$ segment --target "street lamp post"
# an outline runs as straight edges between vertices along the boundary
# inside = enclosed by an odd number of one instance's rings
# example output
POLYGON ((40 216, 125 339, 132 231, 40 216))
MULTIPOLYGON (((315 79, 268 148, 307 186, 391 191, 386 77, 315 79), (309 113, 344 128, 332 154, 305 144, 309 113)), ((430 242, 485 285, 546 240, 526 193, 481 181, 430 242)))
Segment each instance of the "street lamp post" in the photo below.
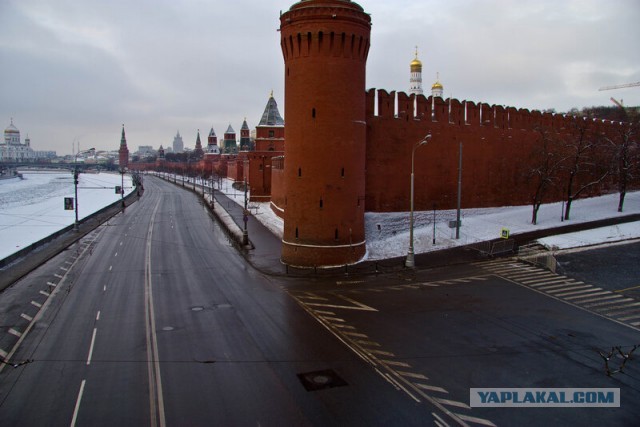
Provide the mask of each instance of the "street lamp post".
POLYGON ((431 134, 427 134, 422 140, 415 144, 412 150, 411 165, 411 172, 410 195, 410 218, 409 222, 410 230, 410 239, 408 252, 405 263, 405 266, 409 268, 414 268, 415 266, 414 248, 413 229, 413 221, 414 199, 414 162, 415 152, 417 148, 426 144, 431 138, 431 134))
POLYGON ((121 187, 120 191, 121 195, 121 205, 123 209, 125 207, 124 196, 124 179, 125 169, 123 168, 122 167, 120 171, 121 177, 121 187))
POLYGON ((248 211, 247 188, 247 181, 245 178, 244 185, 244 204, 243 219, 244 225, 242 242, 244 246, 248 245, 248 228, 247 230, 248 215, 249 211, 248 211))

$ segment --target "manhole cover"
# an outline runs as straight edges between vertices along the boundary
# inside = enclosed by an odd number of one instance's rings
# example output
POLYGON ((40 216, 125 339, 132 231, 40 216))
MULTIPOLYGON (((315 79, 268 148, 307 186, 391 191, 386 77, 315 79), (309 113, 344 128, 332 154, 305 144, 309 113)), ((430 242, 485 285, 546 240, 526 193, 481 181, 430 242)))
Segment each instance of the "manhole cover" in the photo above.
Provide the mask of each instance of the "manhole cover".
POLYGON ((317 371, 299 374, 297 375, 300 380, 307 391, 314 391, 329 388, 344 386, 349 385, 332 370, 323 370, 321 371, 317 371))

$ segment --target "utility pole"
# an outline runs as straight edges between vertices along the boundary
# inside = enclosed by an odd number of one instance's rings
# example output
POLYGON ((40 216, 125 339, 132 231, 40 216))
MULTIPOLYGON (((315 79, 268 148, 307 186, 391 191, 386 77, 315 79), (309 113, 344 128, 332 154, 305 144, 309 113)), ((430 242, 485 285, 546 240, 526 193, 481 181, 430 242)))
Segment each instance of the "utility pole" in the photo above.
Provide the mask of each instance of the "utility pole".
POLYGON ((75 206, 75 215, 74 230, 77 231, 79 230, 78 211, 78 182, 79 175, 77 165, 76 163, 74 170, 74 184, 75 206))
POLYGON ((74 174, 73 172, 74 180, 74 187, 75 209, 75 215, 74 230, 77 231, 79 230, 78 211, 78 178, 79 176, 77 162, 77 157, 79 150, 79 140, 78 142, 78 149, 77 149, 74 161, 74 174))

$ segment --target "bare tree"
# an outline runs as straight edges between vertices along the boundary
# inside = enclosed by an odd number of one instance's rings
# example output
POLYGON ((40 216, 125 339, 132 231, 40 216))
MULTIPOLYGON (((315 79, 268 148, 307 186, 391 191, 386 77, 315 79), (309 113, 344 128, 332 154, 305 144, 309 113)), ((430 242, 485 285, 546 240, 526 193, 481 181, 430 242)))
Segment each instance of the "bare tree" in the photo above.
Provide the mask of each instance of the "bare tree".
POLYGON ((587 190, 603 182, 611 171, 609 165, 605 141, 603 137, 595 133, 593 119, 585 117, 577 117, 573 122, 569 133, 566 137, 565 149, 567 158, 566 167, 567 172, 566 191, 566 205, 564 219, 569 221, 572 202, 587 190))
POLYGON ((636 181, 640 175, 640 148, 638 138, 640 131, 640 116, 637 111, 629 112, 625 112, 625 121, 619 125, 614 139, 606 138, 613 149, 613 172, 617 177, 617 182, 619 195, 618 208, 618 212, 622 212, 625 198, 628 186, 636 181))
POLYGON ((537 224, 537 217, 539 209, 547 192, 555 183, 557 179, 558 171, 566 159, 562 155, 558 136, 551 129, 540 127, 536 129, 540 136, 537 141, 538 145, 534 149, 531 156, 531 161, 532 169, 528 172, 528 177, 535 182, 534 193, 532 199, 532 224, 537 224))

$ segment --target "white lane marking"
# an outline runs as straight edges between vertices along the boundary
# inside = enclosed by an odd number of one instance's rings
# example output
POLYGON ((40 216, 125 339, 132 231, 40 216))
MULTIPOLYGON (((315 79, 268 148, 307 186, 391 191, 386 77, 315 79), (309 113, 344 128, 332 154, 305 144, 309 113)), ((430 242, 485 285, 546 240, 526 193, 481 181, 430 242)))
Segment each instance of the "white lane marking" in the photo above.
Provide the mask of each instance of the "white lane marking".
MULTIPOLYGON (((30 303, 42 309, 35 315, 33 321, 30 322, 19 339, 5 357, 5 359, 11 359, 21 345, 25 338, 29 332, 39 320, 41 318, 51 302, 53 298, 48 298, 43 305, 33 301, 30 303)), ((54 296, 60 289, 66 278, 67 273, 63 276, 56 274, 53 275, 61 279, 59 283, 60 287, 55 288, 52 293, 54 296)), ((93 233, 93 242, 95 242, 102 230, 93 233)), ((0 364, 0 373, 7 364, 0 364)), ((80 256, 81 257, 86 252, 87 248, 84 248, 80 256)), ((75 263, 70 266, 70 270, 74 267, 75 263)))
POLYGON ((65 276, 63 276, 58 274, 54 274, 54 277, 61 279, 65 276))
POLYGON ((584 298, 589 298, 597 296, 606 295, 612 293, 609 291, 600 291, 602 292, 594 291, 596 292, 581 294, 583 295, 579 295, 567 297, 563 298, 566 300, 577 300, 575 301, 571 301, 571 302, 576 304, 580 304, 582 303, 581 299, 584 298))
POLYGON ((86 380, 82 380, 79 392, 77 398, 71 423, 69 427, 75 427, 80 407, 80 405, 84 390, 86 382, 86 380))
POLYGON ((60 266, 59 269, 60 269, 64 271, 68 271, 69 270, 65 267, 60 266))
POLYGON ((93 350, 94 348, 95 340, 97 332, 97 328, 94 328, 92 337, 91 341, 88 355, 86 365, 90 365, 92 357, 93 350))
POLYGON ((454 414, 461 419, 463 421, 479 424, 491 427, 496 427, 496 425, 490 421, 485 419, 470 416, 462 414, 456 414, 458 413, 454 414))
MULTIPOLYGON (((585 288, 587 289, 577 290, 573 290, 569 292, 564 292, 555 294, 556 297, 562 297, 566 296, 582 294, 589 293, 595 290, 603 290, 600 288, 594 288, 590 285, 584 285, 586 286, 576 287, 573 289, 578 289, 585 288)), ((550 292, 548 293, 552 293, 554 292, 550 292)))
POLYGON ((609 291, 605 291, 601 292, 587 295, 582 295, 578 297, 571 297, 566 299, 575 299, 575 304, 584 304, 596 301, 602 301, 610 299, 622 298, 622 295, 617 295, 613 294, 609 291))
POLYGON ((117 251, 114 256, 115 257, 119 256, 118 255, 117 251))
POLYGON ((9 333, 17 337, 21 337, 22 335, 22 333, 18 331, 13 328, 10 328, 8 332, 9 333))
POLYGON ((412 378, 418 380, 428 380, 428 377, 427 377, 422 374, 411 372, 402 371, 396 370, 395 372, 400 375, 404 377, 412 378))
POLYGON ((418 388, 429 391, 433 391, 448 394, 447 390, 441 387, 434 386, 426 384, 418 383, 414 383, 418 388))
POLYGON ((120 246, 124 245, 123 244, 123 242, 120 242, 120 246))
POLYGON ((107 288, 105 284, 103 287, 103 292, 106 292, 107 288))
POLYGON ((584 307, 590 308, 621 303, 624 302, 629 302, 634 301, 634 299, 628 298, 624 299, 610 300, 607 301, 587 304, 584 304, 584 307))
POLYGON ((39 293, 47 297, 51 296, 49 295, 51 294, 45 291, 41 290, 40 292, 39 290, 39 293))
POLYGON ((407 363, 399 361, 393 360, 386 360, 382 359, 384 360, 379 360, 386 365, 395 366, 406 368, 411 368, 411 366, 407 363))
POLYGON ((54 283, 53 283, 49 281, 48 283, 47 281, 47 285, 51 287, 55 287, 58 285, 54 283))
POLYGON ((112 271, 113 266, 112 265, 109 267, 109 271, 112 271))
POLYGON ((34 320, 32 319, 34 318, 26 314, 22 313, 21 316, 21 317, 30 322, 30 321, 34 320))
POLYGON ((100 317, 101 311, 98 311, 96 317, 96 321, 99 321, 100 317))
POLYGON ((471 409, 471 407, 467 404, 463 402, 456 401, 448 399, 438 398, 433 398, 440 403, 445 405, 454 406, 466 409, 471 409))
POLYGON ((150 425, 164 427, 166 426, 165 414, 158 347, 153 299, 151 272, 151 249, 153 229, 155 219, 161 200, 158 200, 151 217, 147 235, 145 264, 145 297, 144 299, 146 339, 147 354, 149 355, 148 360, 149 395, 150 425))

